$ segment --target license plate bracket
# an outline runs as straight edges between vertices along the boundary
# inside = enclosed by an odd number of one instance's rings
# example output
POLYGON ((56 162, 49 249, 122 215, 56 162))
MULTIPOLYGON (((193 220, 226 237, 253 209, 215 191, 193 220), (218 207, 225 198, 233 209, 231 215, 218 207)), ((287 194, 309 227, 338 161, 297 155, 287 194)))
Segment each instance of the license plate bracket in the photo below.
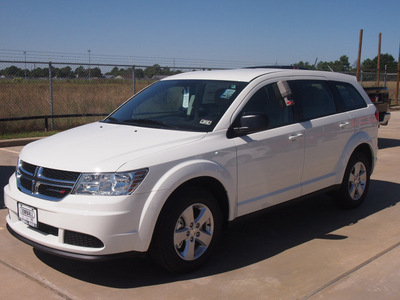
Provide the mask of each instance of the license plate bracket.
POLYGON ((37 209, 31 206, 18 202, 18 214, 19 220, 28 225, 37 228, 38 226, 38 218, 37 209))

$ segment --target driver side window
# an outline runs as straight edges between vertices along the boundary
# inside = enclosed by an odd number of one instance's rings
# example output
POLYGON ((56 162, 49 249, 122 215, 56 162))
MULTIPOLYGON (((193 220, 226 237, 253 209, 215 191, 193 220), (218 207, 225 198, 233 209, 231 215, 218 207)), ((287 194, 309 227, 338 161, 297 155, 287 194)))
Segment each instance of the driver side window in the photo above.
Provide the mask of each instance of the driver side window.
POLYGON ((241 115, 245 115, 255 113, 262 113, 268 116, 269 122, 269 129, 280 127, 286 125, 293 123, 293 110, 292 106, 287 106, 279 91, 278 87, 276 83, 272 83, 261 88, 253 95, 243 109, 241 115))

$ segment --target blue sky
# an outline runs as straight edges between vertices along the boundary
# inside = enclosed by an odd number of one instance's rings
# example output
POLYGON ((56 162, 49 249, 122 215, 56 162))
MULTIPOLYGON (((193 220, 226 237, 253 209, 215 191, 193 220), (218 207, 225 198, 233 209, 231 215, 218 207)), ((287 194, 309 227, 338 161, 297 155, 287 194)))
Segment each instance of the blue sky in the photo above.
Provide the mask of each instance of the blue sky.
POLYGON ((376 57, 378 49, 378 34, 382 33, 382 53, 390 53, 397 61, 399 52, 400 32, 400 0, 369 1, 347 0, 324 1, 320 0, 252 1, 167 0, 159 1, 154 0, 130 1, 115 0, 111 1, 41 0, 34 1, 20 0, 0 0, 0 49, 30 51, 77 53, 85 54, 89 48, 92 54, 111 55, 122 55, 132 57, 161 57, 183 59, 202 59, 207 60, 249 62, 269 64, 287 64, 302 61, 314 62, 317 57, 319 61, 337 60, 342 55, 348 55, 351 64, 357 59, 360 28, 364 30, 362 54, 362 60, 376 57))

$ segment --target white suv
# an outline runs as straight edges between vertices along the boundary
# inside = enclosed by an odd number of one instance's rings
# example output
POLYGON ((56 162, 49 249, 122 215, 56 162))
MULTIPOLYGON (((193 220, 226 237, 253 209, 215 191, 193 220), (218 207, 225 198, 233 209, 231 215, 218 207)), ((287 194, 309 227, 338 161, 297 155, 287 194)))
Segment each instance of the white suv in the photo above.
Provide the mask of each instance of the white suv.
POLYGON ((97 260, 149 252, 158 263, 173 272, 187 272, 205 263, 215 246, 224 224, 239 217, 296 198, 319 191, 336 190, 336 201, 344 207, 356 207, 365 199, 377 156, 377 138, 378 122, 376 109, 354 77, 341 74, 314 71, 255 68, 251 69, 193 72, 176 75, 157 82, 130 99, 102 121, 82 126, 30 144, 21 151, 17 169, 4 190, 8 210, 7 227, 14 236, 38 249, 66 257, 84 260, 97 260))

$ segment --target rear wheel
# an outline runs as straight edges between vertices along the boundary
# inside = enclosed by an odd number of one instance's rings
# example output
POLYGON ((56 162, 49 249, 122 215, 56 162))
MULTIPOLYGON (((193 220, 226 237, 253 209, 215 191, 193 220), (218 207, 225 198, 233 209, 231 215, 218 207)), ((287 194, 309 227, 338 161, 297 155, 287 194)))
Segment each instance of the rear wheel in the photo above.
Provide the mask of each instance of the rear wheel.
POLYGON ((354 208, 360 205, 364 200, 367 194, 369 186, 370 180, 370 171, 371 167, 367 158, 363 153, 355 153, 351 158, 346 169, 342 184, 336 196, 336 200, 339 205, 345 208, 354 208))
POLYGON ((210 192, 196 188, 191 188, 180 192, 172 197, 167 203, 161 214, 154 233, 151 249, 151 253, 155 261, 168 270, 175 273, 182 273, 191 271, 203 265, 209 258, 214 248, 221 231, 221 214, 220 209, 214 197, 210 192))

